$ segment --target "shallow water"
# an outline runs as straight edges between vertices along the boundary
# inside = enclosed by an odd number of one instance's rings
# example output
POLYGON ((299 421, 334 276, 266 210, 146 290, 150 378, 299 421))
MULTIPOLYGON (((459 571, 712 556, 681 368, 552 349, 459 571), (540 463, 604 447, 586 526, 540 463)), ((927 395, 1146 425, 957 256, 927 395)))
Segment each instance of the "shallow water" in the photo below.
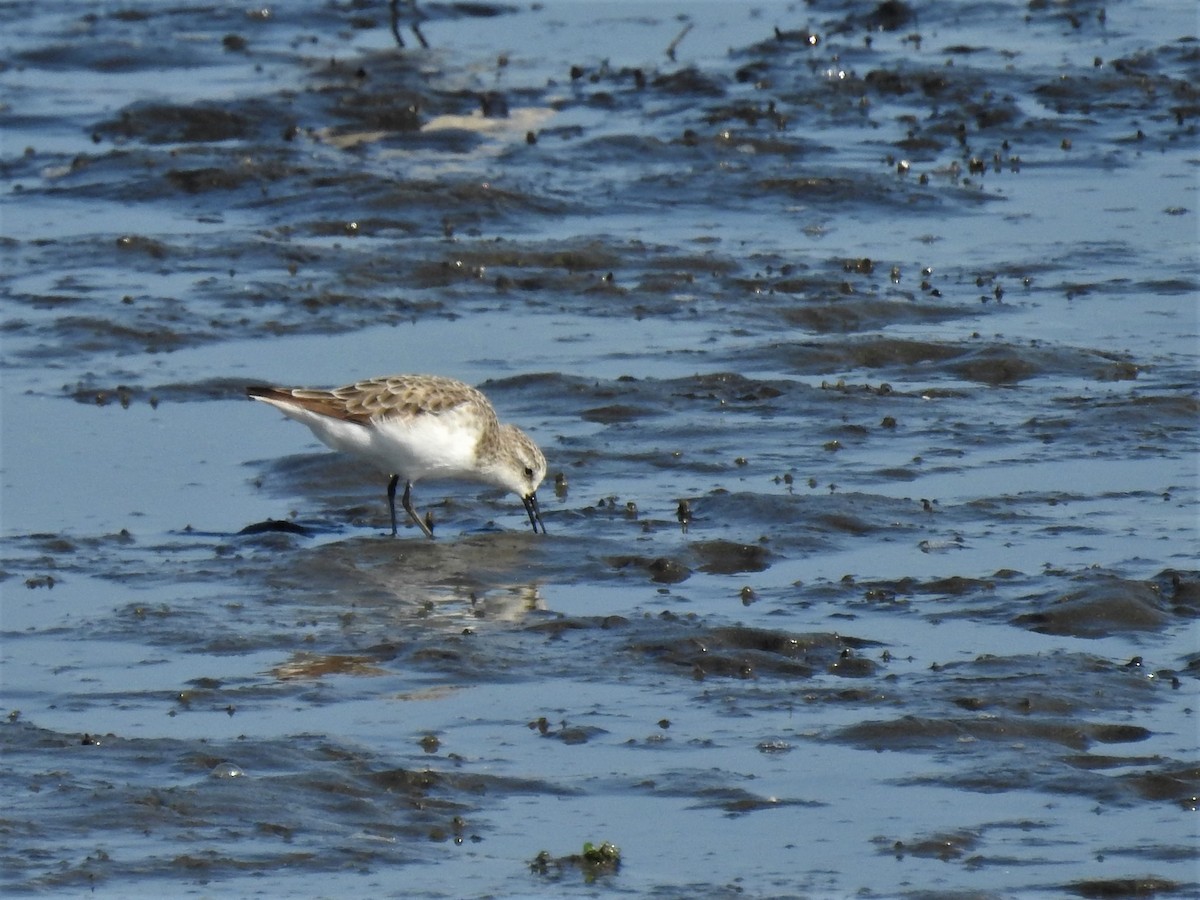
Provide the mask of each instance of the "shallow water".
POLYGON ((3 17, 2 459, 3 892, 64 895, 453 896, 1193 896, 1200 888, 1197 824, 1198 542, 1200 44, 1187 3, 693 4, 683 13, 639 4, 551 2, 530 6, 422 4, 428 49, 396 49, 384 5, 297 3, 280 9, 8 3, 3 17), (436 371, 476 383, 547 450, 552 474, 540 493, 549 535, 530 535, 517 501, 465 485, 418 484, 440 539, 385 538, 384 479, 319 448, 305 431, 242 399, 246 382, 335 384, 389 371, 436 371), (606 841, 620 847, 619 867, 582 854, 606 841), (273 518, 304 532, 238 533, 273 518))

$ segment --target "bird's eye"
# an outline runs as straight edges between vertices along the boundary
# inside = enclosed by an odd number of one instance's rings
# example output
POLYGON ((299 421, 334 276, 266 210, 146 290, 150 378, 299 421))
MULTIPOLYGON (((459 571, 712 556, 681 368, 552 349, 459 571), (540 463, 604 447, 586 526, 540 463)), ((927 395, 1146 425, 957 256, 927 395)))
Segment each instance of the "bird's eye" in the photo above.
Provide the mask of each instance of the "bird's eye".
POLYGON ((532 478, 534 473, 533 468, 526 466, 524 470, 526 477, 532 478))

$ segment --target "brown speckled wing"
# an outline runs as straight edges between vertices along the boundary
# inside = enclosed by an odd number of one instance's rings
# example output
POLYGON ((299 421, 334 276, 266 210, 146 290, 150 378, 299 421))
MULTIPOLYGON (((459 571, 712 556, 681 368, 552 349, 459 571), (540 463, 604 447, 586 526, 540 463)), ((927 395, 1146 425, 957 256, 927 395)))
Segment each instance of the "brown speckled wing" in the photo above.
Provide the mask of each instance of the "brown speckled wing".
POLYGON ((402 376, 366 380, 341 388, 335 389, 332 393, 346 404, 346 408, 352 416, 372 418, 411 417, 424 414, 437 415, 468 404, 482 407, 481 411, 490 411, 490 405, 474 388, 453 379, 431 376, 402 376))
POLYGON ((364 380, 331 390, 296 388, 255 388, 257 396, 288 401, 320 414, 364 425, 373 420, 396 417, 409 418, 424 414, 438 415, 466 404, 475 405, 484 417, 494 419, 495 415, 486 399, 477 390, 457 380, 435 376, 401 375, 364 380))

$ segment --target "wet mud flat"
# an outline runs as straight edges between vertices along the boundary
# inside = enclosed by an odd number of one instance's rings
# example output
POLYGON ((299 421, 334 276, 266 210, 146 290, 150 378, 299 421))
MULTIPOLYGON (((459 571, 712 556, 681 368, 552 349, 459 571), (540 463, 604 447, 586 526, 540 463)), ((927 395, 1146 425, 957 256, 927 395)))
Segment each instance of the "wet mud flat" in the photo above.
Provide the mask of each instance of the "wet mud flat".
POLYGON ((135 3, 93 11, 10 3, 3 16, 2 479, 3 891, 14 895, 501 896, 1193 896, 1200 887, 1197 823, 1198 539, 1197 191, 1200 54, 1194 14, 1147 3, 697 5, 677 12, 629 4, 424 4, 395 45, 386 5, 301 3, 255 10, 135 3), (388 371, 434 371, 474 382, 542 444, 552 468, 540 493, 548 535, 532 535, 516 501, 461 485, 418 484, 439 538, 386 537, 385 478, 317 448, 304 430, 242 400, 246 382, 337 384, 388 371))

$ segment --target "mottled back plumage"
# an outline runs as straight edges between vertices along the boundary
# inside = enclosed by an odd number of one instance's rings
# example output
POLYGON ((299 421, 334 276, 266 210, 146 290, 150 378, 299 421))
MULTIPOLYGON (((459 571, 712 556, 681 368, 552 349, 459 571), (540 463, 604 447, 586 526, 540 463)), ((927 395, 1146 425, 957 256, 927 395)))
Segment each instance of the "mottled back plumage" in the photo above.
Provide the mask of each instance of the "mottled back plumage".
POLYGON ((496 423, 496 416, 490 403, 480 391, 454 379, 438 376, 399 375, 358 381, 353 384, 330 390, 308 389, 292 389, 290 393, 297 400, 310 403, 315 411, 325 411, 351 421, 364 421, 377 417, 412 416, 426 414, 436 415, 468 403, 478 406, 481 412, 496 423))

